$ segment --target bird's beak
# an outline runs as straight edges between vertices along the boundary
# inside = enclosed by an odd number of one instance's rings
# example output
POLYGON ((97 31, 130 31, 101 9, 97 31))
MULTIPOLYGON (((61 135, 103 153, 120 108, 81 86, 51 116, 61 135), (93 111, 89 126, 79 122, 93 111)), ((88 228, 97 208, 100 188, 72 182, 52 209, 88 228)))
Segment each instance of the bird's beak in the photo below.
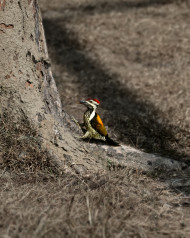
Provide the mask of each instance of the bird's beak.
POLYGON ((86 101, 82 100, 79 102, 82 104, 86 104, 86 101))

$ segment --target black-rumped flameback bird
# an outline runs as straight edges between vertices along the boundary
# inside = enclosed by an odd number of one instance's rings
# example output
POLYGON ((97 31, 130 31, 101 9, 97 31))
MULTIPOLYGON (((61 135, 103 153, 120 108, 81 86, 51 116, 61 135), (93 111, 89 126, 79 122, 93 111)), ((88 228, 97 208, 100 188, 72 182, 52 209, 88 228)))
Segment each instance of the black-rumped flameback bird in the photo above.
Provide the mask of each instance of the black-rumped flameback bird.
POLYGON ((113 146, 117 146, 120 144, 116 142, 109 137, 106 129, 100 117, 97 113, 96 110, 100 103, 97 99, 88 98, 88 99, 84 101, 80 101, 80 103, 86 106, 87 108, 86 112, 84 114, 84 118, 83 116, 84 122, 83 126, 84 125, 86 130, 85 134, 80 138, 84 139, 89 138, 89 139, 94 138, 92 139, 102 140, 113 146))

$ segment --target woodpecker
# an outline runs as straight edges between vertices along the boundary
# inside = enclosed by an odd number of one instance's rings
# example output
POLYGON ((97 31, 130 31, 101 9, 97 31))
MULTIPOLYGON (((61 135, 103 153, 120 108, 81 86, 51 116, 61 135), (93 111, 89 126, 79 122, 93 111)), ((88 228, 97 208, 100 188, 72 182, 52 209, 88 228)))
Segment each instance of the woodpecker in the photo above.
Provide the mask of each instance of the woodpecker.
POLYGON ((83 116, 84 122, 82 125, 85 126, 86 130, 85 134, 80 138, 84 139, 89 138, 91 139, 92 138, 105 141, 109 144, 114 146, 118 146, 119 144, 111 139, 108 135, 107 131, 100 117, 97 113, 96 110, 100 103, 97 99, 88 98, 88 99, 84 101, 80 101, 80 103, 86 106, 87 108, 86 112, 84 114, 84 118, 83 116))

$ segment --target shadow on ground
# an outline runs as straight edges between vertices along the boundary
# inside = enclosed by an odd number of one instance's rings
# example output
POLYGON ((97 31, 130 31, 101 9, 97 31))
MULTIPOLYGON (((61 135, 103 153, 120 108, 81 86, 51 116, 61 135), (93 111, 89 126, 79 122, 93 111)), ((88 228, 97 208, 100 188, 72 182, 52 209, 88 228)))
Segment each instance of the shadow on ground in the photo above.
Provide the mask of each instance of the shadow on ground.
POLYGON ((72 11, 78 11, 82 12, 86 14, 90 14, 90 15, 94 13, 99 14, 113 12, 122 12, 128 10, 129 8, 133 9, 134 8, 138 9, 139 8, 145 8, 149 7, 154 6, 166 5, 174 3, 180 3, 184 2, 188 3, 188 1, 186 0, 141 0, 136 1, 132 0, 133 1, 118 1, 120 2, 105 1, 97 3, 98 2, 94 3, 82 4, 78 7, 72 7, 74 6, 69 7, 69 10, 72 11))
MULTIPOLYGON (((111 73, 99 62, 91 57, 85 48, 85 43, 80 42, 76 33, 66 28, 64 22, 57 19, 45 19, 43 20, 48 46, 51 50, 50 51, 56 52, 56 57, 53 58, 56 64, 63 66, 65 68, 69 75, 73 75, 77 80, 77 86, 78 94, 81 95, 96 96, 99 100, 104 102, 102 106, 108 113, 105 118, 105 124, 117 131, 117 140, 144 150, 148 152, 158 153, 162 155, 171 157, 178 160, 184 161, 190 164, 188 160, 189 152, 183 148, 185 148, 184 143, 189 143, 190 138, 189 133, 176 126, 171 126, 168 121, 164 119, 164 114, 152 104, 145 101, 137 95, 137 93, 126 87, 126 85, 119 81, 119 75, 111 73), (180 139, 184 137, 187 139, 185 141, 180 139)), ((114 8, 114 3, 110 3, 106 2, 99 5, 94 5, 93 9, 87 5, 80 5, 77 11, 86 11, 91 10, 96 11, 96 7, 98 8, 97 12, 102 13, 100 9, 104 9, 104 3, 106 11, 113 9, 122 9, 124 6, 129 7, 145 7, 157 4, 169 4, 177 1, 158 1, 137 1, 135 2, 121 1, 114 8)))

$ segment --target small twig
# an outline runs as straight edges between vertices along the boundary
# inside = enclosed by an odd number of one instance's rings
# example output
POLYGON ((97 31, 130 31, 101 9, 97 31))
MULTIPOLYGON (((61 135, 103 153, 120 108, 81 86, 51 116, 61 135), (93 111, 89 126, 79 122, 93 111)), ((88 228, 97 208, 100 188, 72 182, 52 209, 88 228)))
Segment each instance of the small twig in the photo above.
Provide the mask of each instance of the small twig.
POLYGON ((89 198, 87 195, 86 199, 88 211, 89 222, 91 226, 92 224, 92 217, 90 207, 89 198))
POLYGON ((4 173, 5 174, 6 169, 5 167, 2 173, 1 172, 0 178, 3 177, 4 173))

